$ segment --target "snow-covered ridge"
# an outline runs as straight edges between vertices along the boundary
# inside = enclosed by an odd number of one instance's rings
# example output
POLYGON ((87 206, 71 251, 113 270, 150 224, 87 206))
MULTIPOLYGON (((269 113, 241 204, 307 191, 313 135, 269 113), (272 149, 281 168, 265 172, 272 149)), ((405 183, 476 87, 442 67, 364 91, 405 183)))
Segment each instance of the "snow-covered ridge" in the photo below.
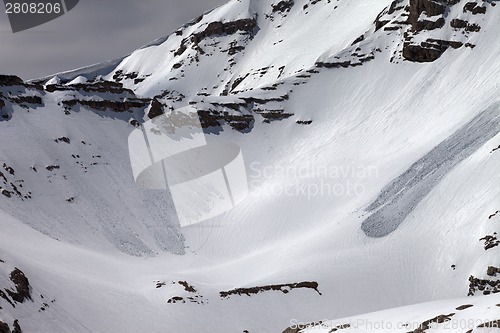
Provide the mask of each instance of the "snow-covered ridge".
POLYGON ((322 67, 339 68, 360 66, 378 56, 397 64, 403 61, 422 62, 434 62, 448 49, 475 48, 482 28, 488 30, 497 4, 493 1, 472 2, 462 1, 412 1, 407 0, 359 2, 343 1, 257 1, 233 1, 201 16, 177 30, 171 35, 143 47, 120 60, 104 63, 91 68, 56 75, 68 82, 79 76, 89 80, 107 80, 120 82, 139 96, 160 98, 170 108, 182 107, 189 104, 213 114, 234 110, 246 116, 247 120, 235 126, 252 128, 252 110, 270 119, 288 119, 292 114, 284 111, 283 103, 275 102, 292 91, 296 85, 303 84, 322 67), (265 102, 256 103, 249 96, 265 102))

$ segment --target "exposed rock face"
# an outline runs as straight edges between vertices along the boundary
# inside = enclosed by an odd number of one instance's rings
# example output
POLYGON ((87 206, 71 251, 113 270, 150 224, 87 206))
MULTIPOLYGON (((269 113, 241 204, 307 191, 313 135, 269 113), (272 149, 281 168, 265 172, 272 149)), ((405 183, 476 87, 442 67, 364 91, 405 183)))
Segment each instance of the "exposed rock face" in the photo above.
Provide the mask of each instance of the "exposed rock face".
POLYGON ((403 54, 404 59, 415 62, 432 62, 438 59, 449 47, 458 48, 464 44, 457 41, 449 41, 434 39, 429 39, 420 43, 416 43, 412 41, 413 37, 422 31, 439 29, 444 27, 446 23, 445 16, 450 7, 461 1, 457 0, 441 0, 437 1, 429 0, 410 0, 408 19, 407 21, 411 26, 411 31, 407 32, 405 36, 405 40, 403 48, 403 54), (430 19, 421 19, 421 17, 426 17, 430 19))
POLYGON ((43 102, 41 97, 39 96, 21 96, 23 95, 15 97, 10 98, 10 101, 16 104, 26 104, 43 105, 43 102))
MULTIPOLYGON (((184 291, 186 295, 184 297, 180 296, 174 296, 170 298, 167 302, 167 304, 186 303, 192 303, 200 305, 204 305, 207 301, 202 295, 198 293, 197 289, 186 281, 175 281, 171 283, 175 285, 177 284, 183 287, 184 291)), ((167 282, 163 282, 157 281, 156 284, 156 288, 158 289, 162 288, 167 285, 167 282)))
POLYGON ((50 93, 57 91, 80 91, 90 93, 100 93, 123 94, 127 94, 134 95, 132 90, 124 88, 122 83, 118 82, 109 81, 105 81, 99 80, 100 81, 85 83, 69 85, 60 85, 56 84, 48 85, 43 89, 50 93))
POLYGON ((216 110, 199 110, 198 113, 200 120, 202 128, 206 129, 211 128, 221 131, 222 127, 221 126, 225 123, 229 124, 232 128, 241 132, 246 132, 252 129, 255 118, 251 115, 242 115, 241 113, 233 112, 235 113, 224 112, 220 112, 216 110))
POLYGON ((32 300, 31 296, 30 285, 28 279, 21 270, 17 268, 11 272, 10 277, 11 281, 15 284, 16 291, 14 292, 10 290, 6 290, 9 295, 15 302, 22 303, 26 300, 32 300))
POLYGON ((484 237, 480 239, 480 241, 484 241, 484 249, 487 250, 485 251, 490 250, 500 245, 500 240, 498 240, 497 236, 498 236, 496 232, 491 235, 487 235, 484 237))
POLYGON ((500 274, 500 268, 494 267, 493 266, 489 266, 487 271, 487 275, 490 276, 496 276, 496 274, 500 274))
POLYGON ((197 33, 192 36, 192 40, 194 43, 198 43, 204 39, 204 38, 216 35, 223 35, 225 34, 230 35, 234 34, 239 31, 247 33, 251 33, 257 26, 257 21, 255 17, 251 19, 243 19, 235 21, 229 22, 211 22, 204 31, 197 33))
MULTIPOLYGON (((440 58, 443 53, 450 48, 459 48, 463 46, 472 48, 476 46, 466 41, 472 33, 478 33, 481 29, 480 22, 468 22, 459 17, 450 17, 453 7, 464 3, 459 0, 409 0, 408 5, 402 0, 395 0, 390 6, 380 13, 375 21, 375 31, 382 29, 386 31, 400 31, 399 35, 403 35, 403 46, 401 54, 402 59, 414 62, 432 62, 440 58), (436 38, 431 37, 434 31, 443 31, 444 29, 451 35, 455 35, 454 39, 442 40, 444 34, 436 33, 436 38), (457 36, 452 29, 458 30, 463 33, 457 36), (421 32, 427 32, 427 39, 423 39, 421 32)), ((485 14, 487 9, 486 2, 481 6, 474 2, 468 2, 463 8, 463 12, 470 12, 474 14, 485 14)), ((356 42, 362 41, 367 36, 361 36, 356 42)), ((391 60, 401 57, 395 54, 391 60)))
MULTIPOLYGON (((138 98, 132 90, 124 88, 122 83, 118 82, 101 81, 72 85, 65 85, 55 84, 44 87, 40 85, 28 85, 15 76, 3 76, 3 82, 22 86, 27 90, 23 94, 11 97, 5 102, 0 98, 0 107, 15 105, 23 106, 27 104, 31 107, 44 104, 41 96, 55 92, 68 92, 71 99, 64 100, 60 102, 67 115, 81 107, 96 111, 110 111, 118 113, 131 113, 135 111, 145 112, 150 119, 160 116, 164 113, 164 109, 169 101, 176 102, 181 101, 186 97, 173 91, 167 91, 162 95, 152 98, 138 98)), ((199 110, 200 119, 203 128, 212 128, 216 131, 222 130, 222 125, 226 123, 232 128, 241 132, 246 132, 252 129, 255 119, 252 114, 241 114, 245 110, 250 111, 254 105, 264 104, 275 101, 284 101, 282 97, 266 99, 250 99, 241 103, 223 104, 213 103, 211 108, 204 110, 199 110)), ((222 25, 222 31, 238 31, 247 27, 253 27, 254 20, 242 20, 243 23, 234 22, 222 25)), ((0 193, 9 198, 16 194, 23 196, 15 190, 10 190, 4 187, 0 187, 0 193)), ((141 121, 132 118, 129 122, 134 127, 140 126, 141 121)), ((70 143, 69 138, 61 137, 56 142, 70 143)), ((132 78, 136 75, 121 74, 120 79, 132 78)), ((209 30, 209 34, 219 30, 213 26, 209 30)), ((273 115, 264 109, 263 114, 272 117, 273 115)), ((3 119, 10 118, 8 114, 2 114, 3 119)), ((55 166, 49 166, 47 170, 51 171, 55 169, 55 166)), ((4 185, 11 183, 4 179, 4 185)))
MULTIPOLYGON (((410 0, 410 6, 409 11, 408 22, 411 24, 414 31, 429 30, 424 27, 426 25, 421 21, 419 21, 421 14, 425 12, 428 17, 431 17, 440 15, 444 15, 448 6, 452 2, 460 2, 458 1, 452 1, 442 0, 438 1, 428 0, 410 0)), ((444 19, 443 24, 444 26, 444 19)))
POLYGON ((320 68, 322 67, 327 68, 345 68, 361 66, 362 64, 371 60, 375 59, 375 57, 373 53, 366 55, 368 54, 364 54, 358 55, 360 54, 353 53, 352 55, 351 53, 352 59, 352 60, 339 61, 333 62, 318 62, 317 61, 316 66, 320 68))
POLYGON ((291 8, 292 8, 294 4, 294 0, 282 0, 276 4, 272 5, 272 11, 273 13, 278 12, 289 12, 291 8))
POLYGON ((492 266, 489 266, 486 271, 487 278, 481 279, 474 276, 470 276, 469 281, 469 296, 473 296, 478 292, 484 295, 494 294, 500 292, 500 281, 497 276, 500 275, 500 268, 492 266))
POLYGON ((485 14, 486 12, 486 7, 482 6, 479 6, 479 4, 475 2, 469 2, 465 4, 463 11, 464 13, 466 12, 470 12, 475 15, 478 14, 485 14))
POLYGON ((175 296, 171 298, 167 301, 167 304, 185 303, 186 303, 183 297, 177 296, 175 296))
POLYGON ((403 50, 403 57, 408 60, 415 62, 432 62, 440 58, 443 53, 450 47, 457 49, 463 45, 461 42, 440 40, 432 39, 426 39, 428 40, 417 45, 410 43, 405 43, 403 50))
POLYGON ((474 296, 478 292, 484 294, 482 295, 487 295, 496 293, 500 293, 500 280, 481 279, 471 276, 469 279, 470 284, 469 285, 469 296, 474 296))
MULTIPOLYGON (((258 30, 257 19, 256 17, 253 18, 247 18, 234 21, 224 22, 218 21, 210 22, 204 30, 196 32, 181 40, 179 47, 174 51, 174 56, 181 56, 187 51, 190 46, 194 50, 196 50, 197 55, 189 60, 199 61, 198 55, 204 55, 208 53, 200 45, 204 40, 210 37, 219 37, 235 35, 235 34, 246 35, 251 40, 258 30)), ((234 41, 234 43, 224 52, 228 52, 229 55, 233 55, 243 50, 246 46, 242 45, 238 45, 238 41, 234 41)), ((173 69, 177 69, 181 68, 182 64, 178 63, 173 69)), ((182 31, 178 31, 178 35, 182 35, 182 31)))
MULTIPOLYGON (((382 30, 387 34, 394 32, 393 37, 402 41, 393 52, 390 62, 397 63, 403 60, 414 62, 432 62, 440 58, 442 54, 451 48, 459 48, 464 46, 472 49, 476 46, 468 42, 470 35, 481 31, 480 20, 468 22, 458 17, 451 17, 450 13, 457 13, 452 6, 461 6, 464 1, 456 0, 395 0, 375 18, 372 29, 355 39, 350 48, 346 48, 340 53, 326 61, 317 61, 317 67, 334 68, 346 68, 360 66, 365 62, 372 60, 376 55, 376 51, 393 47, 393 45, 380 45, 367 50, 367 41, 376 33, 380 34, 382 30), (443 39, 443 35, 454 35, 453 39, 443 39), (462 35, 455 34, 458 29, 462 35), (421 32, 426 32, 425 37, 421 32)), ((493 7, 495 3, 483 2, 483 6, 470 2, 465 5, 463 11, 469 11, 478 14, 485 14, 489 4, 493 7)))
POLYGON ((149 100, 135 100, 121 101, 115 101, 105 100, 101 101, 87 100, 67 100, 62 102, 63 105, 70 108, 77 105, 88 107, 92 109, 99 110, 103 111, 108 109, 118 113, 131 111, 134 108, 145 108, 149 100))
POLYGON ((240 288, 227 291, 220 291, 220 298, 228 298, 233 295, 237 295, 239 296, 244 295, 249 296, 263 292, 270 291, 280 291, 286 294, 290 292, 290 290, 303 288, 306 289, 312 289, 316 291, 320 296, 321 294, 318 288, 319 286, 317 282, 301 282, 297 283, 274 285, 269 285, 257 287, 247 288, 240 288))
MULTIPOLYGON (((27 278, 22 271, 16 268, 9 274, 10 281, 14 284, 14 288, 8 286, 0 286, 0 315, 4 305, 8 305, 4 309, 8 311, 8 308, 18 308, 20 304, 25 303, 26 299, 33 302, 32 296, 31 287, 27 278), (8 303, 1 303, 1 301, 5 301, 8 303), (6 289, 1 289, 3 287, 6 289)), ((15 321, 7 323, 0 320, 0 333, 22 333, 21 325, 17 319, 13 319, 15 321)), ((0 260, 0 264, 5 264, 4 260, 0 260)))
POLYGON ((0 92, 0 121, 4 121, 9 120, 12 112, 12 105, 20 106, 25 109, 33 108, 34 109, 40 106, 43 106, 43 87, 38 84, 29 84, 22 81, 19 77, 11 75, 0 75, 0 88, 2 88, 2 92, 0 92))
POLYGON ((460 19, 453 19, 450 23, 450 25, 454 28, 461 29, 465 29, 466 31, 473 32, 477 32, 481 30, 481 28, 478 24, 470 23, 467 21, 460 19))
POLYGON ((24 83, 22 79, 16 76, 10 75, 0 75, 0 86, 14 86, 23 85, 23 83, 24 83))
POLYGON ((0 322, 0 333, 11 333, 9 326, 9 325, 1 321, 0 322))
POLYGON ((153 119, 164 114, 162 104, 155 98, 153 98, 150 109, 148 113, 148 117, 151 119, 153 119))
POLYGON ((22 333, 22 330, 19 324, 18 320, 15 320, 13 325, 13 329, 12 333, 22 333))

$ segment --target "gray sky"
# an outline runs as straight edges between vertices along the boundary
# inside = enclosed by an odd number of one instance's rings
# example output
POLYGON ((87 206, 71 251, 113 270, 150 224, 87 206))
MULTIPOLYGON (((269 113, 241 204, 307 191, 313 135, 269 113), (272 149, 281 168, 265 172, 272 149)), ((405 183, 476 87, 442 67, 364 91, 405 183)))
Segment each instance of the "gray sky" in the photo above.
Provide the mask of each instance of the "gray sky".
POLYGON ((15 74, 26 80, 80 67, 123 56, 157 38, 168 35, 180 26, 210 9, 227 2, 228 0, 80 0, 79 4, 72 10, 57 19, 35 28, 14 34, 11 30, 3 5, 0 11, 0 74, 15 74))

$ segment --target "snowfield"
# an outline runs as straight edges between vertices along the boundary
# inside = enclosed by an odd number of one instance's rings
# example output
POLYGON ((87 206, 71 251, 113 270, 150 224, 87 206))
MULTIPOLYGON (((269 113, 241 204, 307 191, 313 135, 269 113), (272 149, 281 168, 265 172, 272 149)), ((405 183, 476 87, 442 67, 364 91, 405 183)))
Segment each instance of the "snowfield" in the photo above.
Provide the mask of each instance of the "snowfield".
POLYGON ((500 220, 500 78, 499 8, 497 1, 475 1, 233 0, 123 58, 26 83, 9 76, 0 78, 0 332, 15 332, 15 321, 23 332, 247 332, 251 333, 372 332, 497 332, 500 318, 500 243, 497 238, 500 220), (187 105, 197 108, 207 139, 233 142, 241 147, 250 189, 248 197, 231 211, 197 224, 181 227, 169 192, 141 189, 134 181, 128 146, 129 133, 156 116, 187 105))

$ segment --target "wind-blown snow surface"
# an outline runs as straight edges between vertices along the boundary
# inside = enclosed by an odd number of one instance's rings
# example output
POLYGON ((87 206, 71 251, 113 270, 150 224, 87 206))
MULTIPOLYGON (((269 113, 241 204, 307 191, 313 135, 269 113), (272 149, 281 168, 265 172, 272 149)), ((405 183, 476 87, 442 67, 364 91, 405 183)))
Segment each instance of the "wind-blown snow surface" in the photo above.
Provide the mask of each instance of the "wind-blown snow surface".
MULTIPOLYGON (((499 7, 484 1, 488 13, 477 17, 462 13, 463 0, 451 13, 481 23, 481 31, 467 38, 452 29, 421 33, 471 42, 475 48, 449 49, 433 62, 390 61, 403 45, 402 31, 374 30, 373 21, 392 1, 332 1, 309 3, 298 1, 288 10, 274 12, 271 1, 233 1, 204 15, 166 39, 136 51, 124 59, 60 75, 50 83, 72 84, 99 79, 120 80, 140 97, 181 96, 164 102, 173 108, 193 103, 202 110, 218 104, 244 104, 245 98, 253 98, 254 110, 240 106, 238 112, 255 116, 251 126, 246 131, 235 131, 226 124, 212 137, 236 142, 242 147, 252 191, 248 198, 232 211, 195 226, 180 229, 168 193, 140 190, 133 182, 126 139, 134 127, 127 121, 148 119, 138 111, 128 113, 72 108, 65 114, 61 102, 73 98, 96 100, 107 97, 63 91, 42 94, 44 105, 28 111, 14 104, 9 121, 0 122, 2 141, 0 160, 16 172, 2 172, 24 194, 30 193, 31 199, 0 197, 0 265, 5 275, 16 266, 30 279, 33 300, 14 307, 1 302, 0 319, 10 325, 18 318, 24 332, 281 332, 296 321, 305 323, 444 299, 444 303, 391 310, 391 320, 423 321, 468 302, 498 318, 499 294, 466 300, 470 275, 485 279, 488 266, 499 267, 498 246, 486 251, 480 238, 499 231, 500 215, 490 216, 500 209, 500 159, 499 108, 500 46, 498 35, 499 7), (242 288, 298 283, 306 281, 319 283, 318 291, 304 288, 222 298, 219 292, 242 288), (193 41, 187 37, 205 31, 210 22, 256 19, 256 27, 248 20, 236 34, 212 35, 193 41), (375 56, 361 65, 326 68, 315 63, 332 63, 355 51, 370 55, 375 56), (237 45, 245 48, 229 56, 224 50, 237 45), (177 295, 187 303, 166 303, 177 295), (189 291, 178 282, 185 281, 197 291, 189 291), (360 34, 366 37, 350 49, 360 34), (259 107, 256 98, 270 100, 259 107), (265 105, 262 115, 255 110, 265 105), (267 114, 278 115, 276 121, 267 114)), ((481 320, 482 310, 470 310, 467 315, 481 320)))

